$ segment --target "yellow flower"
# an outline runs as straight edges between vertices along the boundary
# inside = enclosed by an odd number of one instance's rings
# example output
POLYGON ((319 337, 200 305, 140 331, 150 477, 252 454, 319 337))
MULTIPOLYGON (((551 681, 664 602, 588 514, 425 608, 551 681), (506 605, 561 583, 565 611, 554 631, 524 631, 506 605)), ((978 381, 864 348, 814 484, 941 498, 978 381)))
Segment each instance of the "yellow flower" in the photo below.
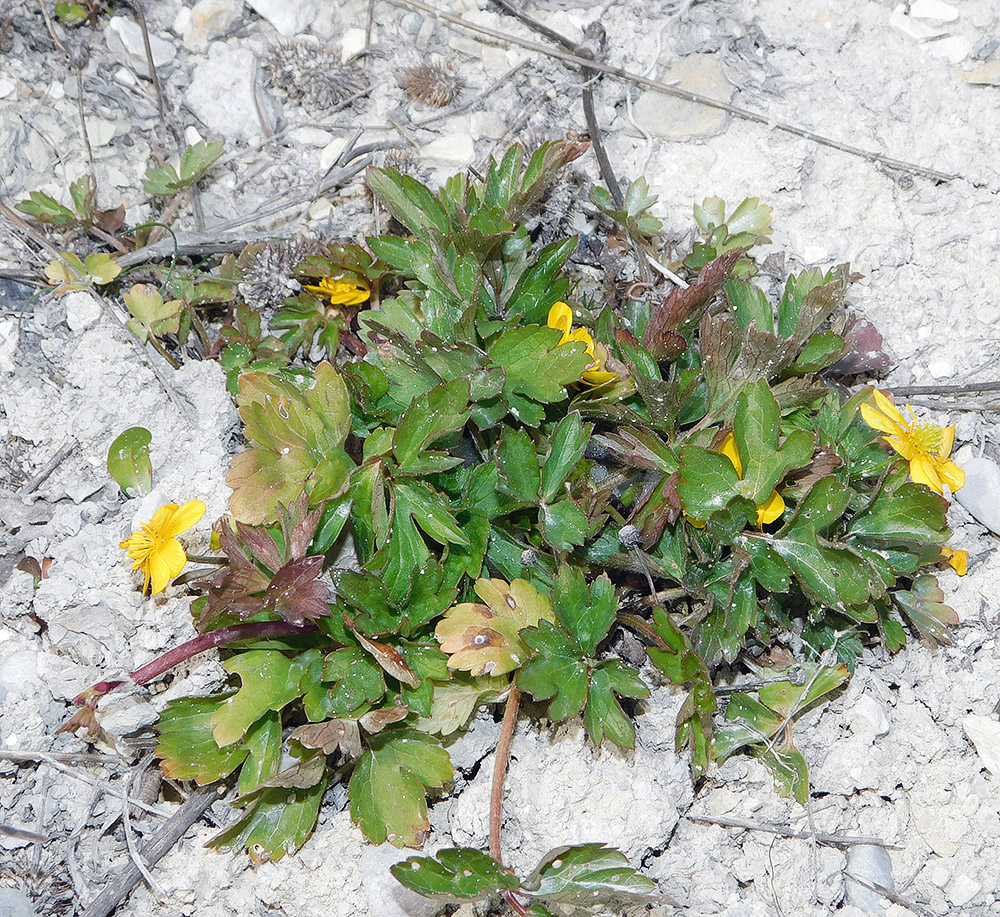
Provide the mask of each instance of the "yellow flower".
POLYGON ((941 557, 956 571, 959 576, 965 576, 967 572, 968 552, 964 550, 953 549, 947 546, 943 546, 941 550, 941 557))
POLYGON ((908 422, 887 395, 882 391, 874 390, 875 408, 868 404, 861 404, 861 414, 866 423, 872 428, 889 435, 882 438, 909 463, 910 476, 914 482, 923 484, 943 495, 945 483, 953 493, 965 484, 965 473, 949 459, 954 441, 955 425, 942 428, 933 424, 918 422, 911 406, 906 406, 912 419, 908 422))
POLYGON ((602 344, 594 342, 590 332, 583 327, 572 330, 573 310, 564 302, 557 302, 551 307, 547 321, 548 327, 562 332, 562 337, 557 346, 574 342, 584 343, 586 353, 595 359, 581 375, 581 380, 588 385, 597 386, 618 379, 617 374, 604 369, 607 357, 607 351, 602 344))
MULTIPOLYGON (((774 521, 784 513, 785 505, 783 498, 774 489, 764 504, 758 504, 757 526, 761 527, 774 521)), ((738 476, 742 479, 743 475, 742 463, 735 440, 734 434, 730 431, 719 448, 720 453, 729 458, 737 472, 738 476)))
POLYGON ((191 500, 180 507, 176 504, 168 504, 157 510, 152 519, 120 544, 134 561, 133 569, 141 569, 145 576, 143 594, 152 582, 152 594, 163 592, 169 580, 178 575, 186 564, 187 557, 176 536, 188 530, 200 520, 207 508, 201 500, 191 500))
POLYGON ((367 301, 370 296, 370 288, 365 281, 352 275, 344 274, 338 277, 322 277, 317 285, 306 285, 305 289, 322 297, 329 299, 332 305, 356 305, 367 301))

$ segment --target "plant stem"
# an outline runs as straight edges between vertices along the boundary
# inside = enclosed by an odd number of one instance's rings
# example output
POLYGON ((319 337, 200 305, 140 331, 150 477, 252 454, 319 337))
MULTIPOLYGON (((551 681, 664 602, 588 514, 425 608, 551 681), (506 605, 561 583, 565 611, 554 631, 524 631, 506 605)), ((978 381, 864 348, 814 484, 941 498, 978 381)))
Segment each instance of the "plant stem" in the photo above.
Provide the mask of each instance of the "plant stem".
MULTIPOLYGON (((268 622, 253 622, 225 627, 194 638, 168 651, 129 675, 128 680, 138 686, 147 684, 177 665, 204 651, 226 644, 249 639, 267 639, 319 632, 317 626, 309 622, 300 625, 282 621, 268 622)), ((94 708, 98 698, 126 682, 118 681, 100 682, 82 692, 73 699, 72 704, 94 708)))
POLYGON ((249 639, 262 639, 277 638, 306 633, 319 632, 315 624, 295 625, 282 620, 273 622, 255 622, 225 627, 194 638, 167 652, 129 675, 132 682, 137 685, 144 685, 163 674, 171 668, 204 651, 229 643, 249 639))
POLYGON ((180 363, 171 356, 157 339, 151 333, 147 339, 148 341, 159 354, 170 364, 173 369, 177 369, 180 367, 180 363))
POLYGON ((623 612, 619 612, 616 617, 619 623, 623 624, 644 635, 660 649, 669 649, 663 638, 656 631, 652 624, 641 617, 634 614, 623 612))
POLYGON ((501 843, 500 833, 502 811, 503 789, 512 741, 515 728, 521 692, 512 683, 507 701, 497 748, 493 774, 489 818, 490 855, 502 866, 501 843))

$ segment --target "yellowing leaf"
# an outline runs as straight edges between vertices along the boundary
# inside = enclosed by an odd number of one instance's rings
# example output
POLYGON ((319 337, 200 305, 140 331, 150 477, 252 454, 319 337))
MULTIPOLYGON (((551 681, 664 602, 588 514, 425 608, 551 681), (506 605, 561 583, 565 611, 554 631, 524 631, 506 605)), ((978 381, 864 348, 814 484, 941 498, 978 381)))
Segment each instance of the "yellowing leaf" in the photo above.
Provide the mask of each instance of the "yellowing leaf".
POLYGON ((516 579, 510 584, 498 579, 478 579, 475 585, 476 594, 487 604, 462 603, 451 608, 437 625, 435 633, 443 652, 449 655, 448 667, 469 671, 474 677, 486 674, 497 676, 518 668, 528 658, 528 649, 517 633, 522 629, 537 625, 540 619, 554 620, 551 601, 525 580, 516 579))

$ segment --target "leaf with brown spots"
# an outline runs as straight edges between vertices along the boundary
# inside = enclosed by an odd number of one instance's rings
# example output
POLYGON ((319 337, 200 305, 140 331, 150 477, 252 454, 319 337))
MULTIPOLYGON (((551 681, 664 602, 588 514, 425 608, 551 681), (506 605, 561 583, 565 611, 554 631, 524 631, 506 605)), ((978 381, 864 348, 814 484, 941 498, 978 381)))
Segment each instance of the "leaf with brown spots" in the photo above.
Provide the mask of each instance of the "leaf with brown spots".
POLYGON ((476 594, 487 604, 461 603, 447 611, 435 629, 435 635, 440 643, 442 651, 449 655, 448 668, 467 670, 474 676, 504 674, 517 668, 528 658, 529 650, 518 634, 525 627, 536 626, 541 619, 554 620, 551 601, 525 580, 516 579, 510 584, 498 579, 478 579, 475 585, 476 594))

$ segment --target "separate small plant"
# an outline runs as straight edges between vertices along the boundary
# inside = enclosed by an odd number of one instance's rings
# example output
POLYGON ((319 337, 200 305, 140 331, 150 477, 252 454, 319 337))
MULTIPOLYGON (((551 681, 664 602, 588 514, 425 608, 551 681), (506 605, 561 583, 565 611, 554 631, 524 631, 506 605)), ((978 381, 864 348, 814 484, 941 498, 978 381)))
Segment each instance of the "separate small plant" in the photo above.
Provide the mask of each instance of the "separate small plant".
POLYGON ((222 154, 223 146, 222 142, 199 142, 186 148, 180 158, 179 171, 169 164, 148 168, 143 179, 143 186, 148 193, 155 196, 173 197, 188 190, 201 179, 222 154))
MULTIPOLYGON (((232 779, 241 816, 211 843, 222 849, 246 848, 255 860, 278 859, 306 842, 330 782, 346 778, 351 817, 372 842, 419 847, 429 831, 428 804, 454 776, 447 746, 481 703, 504 705, 490 818, 490 853, 459 848, 397 864, 393 874, 412 889, 449 902, 501 895, 517 913, 553 914, 620 900, 648 900, 654 887, 607 846, 588 844, 555 850, 523 881, 502 865, 499 800, 522 694, 542 704, 552 723, 580 717, 591 743, 635 747, 634 711, 658 678, 688 690, 677 719, 677 749, 688 749, 694 777, 739 750, 755 755, 772 771, 778 791, 808 799, 807 758, 792 741, 797 718, 843 685, 864 646, 879 641, 896 651, 911 629, 928 642, 945 642, 953 617, 929 568, 948 560, 947 493, 962 482, 949 456, 955 430, 904 419, 886 394, 866 388, 847 398, 831 367, 869 365, 877 356, 845 307, 853 275, 847 265, 790 275, 777 303, 755 284, 752 248, 770 233, 770 209, 749 198, 731 213, 715 198, 695 209, 704 240, 678 268, 687 279, 658 301, 613 298, 590 309, 567 275, 575 238, 534 245, 523 222, 560 169, 587 151, 583 144, 545 143, 526 161, 519 146, 489 164, 482 182, 455 175, 438 192, 391 168, 369 170, 368 186, 402 231, 308 256, 294 271, 306 291, 284 301, 273 323, 282 337, 264 336, 259 315, 236 305, 217 342, 247 440, 228 471, 231 513, 213 527, 225 563, 210 574, 186 573, 197 637, 129 676, 144 685, 199 651, 220 646, 231 683, 211 696, 171 700, 160 719, 158 753, 169 776, 203 784, 232 779), (715 689, 718 668, 759 675, 758 662, 779 645, 788 664, 735 693, 715 689), (642 642, 650 663, 640 670, 613 651, 624 628, 642 642), (358 562, 345 569, 335 563, 349 534, 358 562)), ((652 248, 658 243, 648 187, 637 181, 619 211, 598 191, 594 202, 652 248)), ((173 302, 143 291, 131 294, 138 332, 155 340, 179 321, 173 302)), ((99 729, 98 699, 119 682, 105 682, 83 693, 69 728, 99 729)), ((168 567, 132 554, 155 590, 179 570, 175 549, 168 567)), ((221 268, 219 288, 233 290, 256 251, 221 268)), ((172 536, 184 511, 175 507, 159 526, 172 536)))
POLYGON ((302 41, 286 41, 270 46, 263 56, 262 66, 271 73, 272 82, 292 99, 301 100, 309 107, 321 110, 339 109, 366 92, 369 87, 364 73, 353 65, 342 63, 339 51, 302 41))
POLYGON ((410 98, 430 107, 443 107, 452 103, 463 87, 464 82, 451 66, 440 62, 422 64, 405 69, 398 78, 399 85, 410 98))

